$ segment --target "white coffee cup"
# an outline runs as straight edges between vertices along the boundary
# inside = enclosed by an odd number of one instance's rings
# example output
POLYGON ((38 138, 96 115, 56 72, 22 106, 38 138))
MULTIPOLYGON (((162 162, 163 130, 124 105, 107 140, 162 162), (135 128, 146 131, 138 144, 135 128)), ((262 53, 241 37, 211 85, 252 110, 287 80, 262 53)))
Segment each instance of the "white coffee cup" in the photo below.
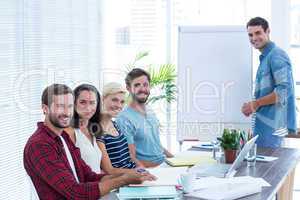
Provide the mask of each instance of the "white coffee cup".
POLYGON ((185 193, 189 193, 193 191, 193 185, 195 178, 196 177, 194 173, 185 173, 180 175, 180 184, 183 188, 183 192, 185 193))

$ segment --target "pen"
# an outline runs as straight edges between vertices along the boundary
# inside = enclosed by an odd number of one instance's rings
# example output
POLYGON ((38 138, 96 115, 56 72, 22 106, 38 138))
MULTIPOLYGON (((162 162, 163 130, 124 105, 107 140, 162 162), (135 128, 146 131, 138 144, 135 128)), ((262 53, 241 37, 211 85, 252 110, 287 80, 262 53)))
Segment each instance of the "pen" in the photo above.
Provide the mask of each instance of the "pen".
POLYGON ((263 156, 256 156, 256 158, 265 159, 263 156))
POLYGON ((142 173, 146 172, 148 171, 142 168, 138 168, 137 171, 137 172, 142 173))
POLYGON ((201 144, 201 146, 214 146, 211 144, 201 144))

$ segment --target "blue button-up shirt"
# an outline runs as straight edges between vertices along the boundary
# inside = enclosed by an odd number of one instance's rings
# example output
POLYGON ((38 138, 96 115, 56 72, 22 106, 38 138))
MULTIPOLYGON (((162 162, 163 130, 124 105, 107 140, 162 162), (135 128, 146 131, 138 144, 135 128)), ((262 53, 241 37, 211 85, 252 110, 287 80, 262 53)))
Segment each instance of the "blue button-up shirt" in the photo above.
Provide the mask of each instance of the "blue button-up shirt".
POLYGON ((256 99, 263 97, 273 92, 275 92, 277 96, 277 103, 270 105, 262 106, 257 110, 255 115, 254 134, 259 136, 257 142, 258 146, 265 147, 280 147, 283 136, 289 132, 296 132, 296 112, 295 103, 294 84, 290 59, 286 53, 272 42, 269 42, 263 50, 259 58, 260 60, 260 64, 257 71, 255 85, 255 92, 254 94, 256 99))

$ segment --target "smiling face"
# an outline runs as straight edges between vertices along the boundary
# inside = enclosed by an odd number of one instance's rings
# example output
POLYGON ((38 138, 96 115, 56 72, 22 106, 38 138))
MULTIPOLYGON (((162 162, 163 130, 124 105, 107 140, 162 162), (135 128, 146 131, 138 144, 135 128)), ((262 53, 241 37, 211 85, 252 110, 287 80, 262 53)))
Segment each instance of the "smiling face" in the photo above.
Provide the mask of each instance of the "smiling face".
POLYGON ((108 96, 103 97, 103 113, 108 115, 112 118, 117 116, 120 111, 122 111, 123 108, 125 103, 125 93, 121 92, 113 94, 106 95, 108 96))
POLYGON ((81 119, 87 120, 91 119, 94 114, 95 114, 97 106, 97 101, 96 94, 92 91, 85 90, 81 91, 75 103, 75 107, 76 111, 81 119))
POLYGON ((147 103, 146 102, 150 94, 150 84, 148 79, 147 76, 143 75, 143 76, 138 77, 133 80, 132 81, 129 88, 128 86, 127 89, 130 93, 132 96, 133 101, 135 101, 141 104, 147 103))
POLYGON ((270 32, 269 28, 265 30, 263 28, 260 24, 259 26, 248 26, 247 30, 250 42, 253 46, 255 48, 261 51, 262 51, 265 46, 269 41, 269 36, 270 32))
POLYGON ((58 95, 54 95, 52 100, 53 100, 49 107, 48 105, 43 104, 43 110, 46 116, 46 117, 53 126, 59 129, 63 129, 64 128, 69 127, 70 123, 73 113, 74 106, 73 101, 73 95, 69 93, 70 94, 58 95))

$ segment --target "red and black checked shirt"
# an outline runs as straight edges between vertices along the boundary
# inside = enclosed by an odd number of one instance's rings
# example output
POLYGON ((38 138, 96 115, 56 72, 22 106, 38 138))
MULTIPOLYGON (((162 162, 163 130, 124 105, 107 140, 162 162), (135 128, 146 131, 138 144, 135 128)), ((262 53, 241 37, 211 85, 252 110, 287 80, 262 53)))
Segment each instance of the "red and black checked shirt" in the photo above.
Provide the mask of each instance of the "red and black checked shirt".
POLYGON ((59 137, 48 128, 43 122, 38 122, 38 128, 32 136, 28 140, 24 150, 24 167, 31 179, 41 200, 59 200, 63 199, 74 200, 95 200, 100 198, 100 193, 98 185, 99 181, 105 175, 92 172, 90 167, 81 159, 80 150, 73 144, 66 132, 62 132, 62 136, 65 140, 73 159, 79 181, 79 183, 77 183, 70 166, 62 143, 59 137))

